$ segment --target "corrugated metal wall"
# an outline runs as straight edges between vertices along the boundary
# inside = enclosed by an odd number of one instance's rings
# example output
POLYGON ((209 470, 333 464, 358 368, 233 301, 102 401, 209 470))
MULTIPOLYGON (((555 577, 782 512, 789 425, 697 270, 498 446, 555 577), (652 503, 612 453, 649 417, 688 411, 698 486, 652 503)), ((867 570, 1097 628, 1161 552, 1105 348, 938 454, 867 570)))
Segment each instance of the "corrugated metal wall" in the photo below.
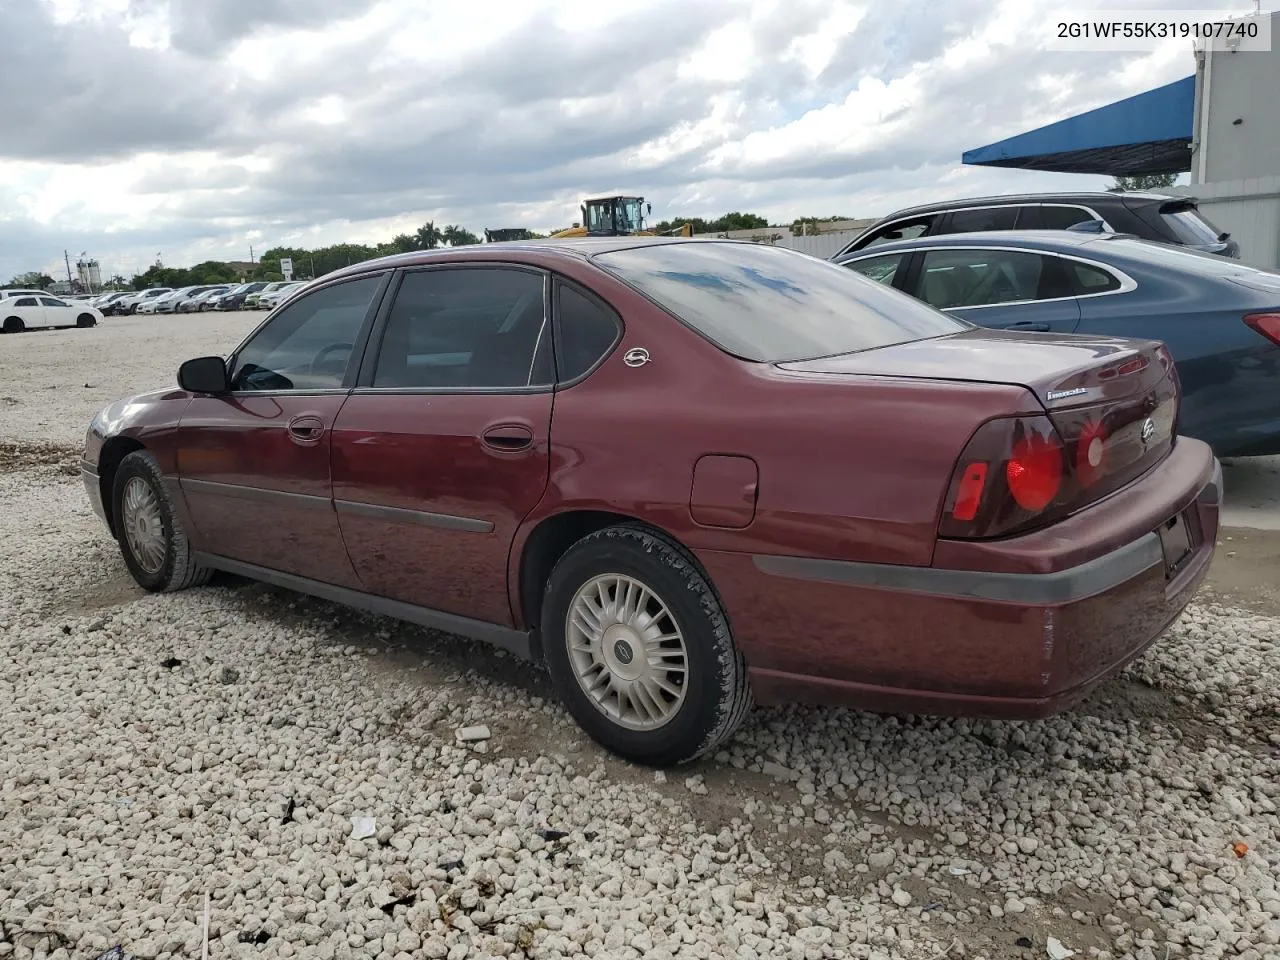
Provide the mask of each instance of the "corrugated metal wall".
POLYGON ((837 253, 857 235, 860 231, 843 231, 812 236, 795 236, 783 238, 777 242, 777 246, 782 246, 805 253, 823 259, 827 259, 837 253))
POLYGON ((1252 179, 1198 184, 1188 188, 1175 188, 1173 192, 1190 194, 1198 198, 1200 210, 1219 229, 1230 233, 1240 245, 1242 261, 1269 269, 1280 269, 1280 175, 1252 179))

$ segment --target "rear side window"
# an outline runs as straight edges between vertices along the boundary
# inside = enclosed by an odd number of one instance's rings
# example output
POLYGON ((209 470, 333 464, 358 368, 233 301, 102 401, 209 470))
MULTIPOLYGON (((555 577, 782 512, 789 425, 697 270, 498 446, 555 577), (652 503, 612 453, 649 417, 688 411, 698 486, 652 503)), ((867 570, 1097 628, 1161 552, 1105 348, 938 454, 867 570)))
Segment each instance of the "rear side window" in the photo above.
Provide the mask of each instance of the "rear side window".
POLYGON ((920 280, 920 298, 940 309, 958 308, 1058 298, 1071 295, 1071 291, 1062 278, 1058 259, 1016 250, 941 249, 928 251, 925 255, 920 280))
POLYGON ((1097 219, 1093 214, 1081 207, 1067 206, 1043 205, 1041 209, 1041 215, 1044 228, 1052 230, 1057 229, 1065 230, 1077 224, 1097 219))
POLYGON ((947 233, 956 233, 982 231, 1011 230, 1015 227, 1018 207, 1007 207, 961 210, 954 211, 950 216, 942 232, 947 233))
POLYGON ((645 245, 598 255, 594 261, 643 293, 726 352, 752 361, 771 362, 814 358, 871 349, 971 329, 971 325, 942 314, 893 289, 877 284, 842 266, 793 251, 759 244, 704 241, 645 245))
POLYGON ((407 273, 397 293, 380 348, 373 381, 373 387, 449 389, 454 388, 523 388, 550 385, 551 345, 546 329, 543 275, 529 271, 500 267, 478 268, 441 268, 407 273))
POLYGON ((599 301, 564 283, 558 283, 556 293, 559 333, 557 360, 559 381, 565 382, 574 380, 586 373, 613 347, 621 334, 621 324, 616 314, 599 301))
POLYGON ((14 304, 15 307, 33 307, 38 305, 37 299, 34 297, 23 297, 21 298, 17 298, 14 304))
POLYGON ((1121 285, 1120 280, 1111 273, 1100 268, 1076 261, 1068 260, 1067 267, 1079 292, 1083 294, 1101 293, 1119 289, 1121 285))

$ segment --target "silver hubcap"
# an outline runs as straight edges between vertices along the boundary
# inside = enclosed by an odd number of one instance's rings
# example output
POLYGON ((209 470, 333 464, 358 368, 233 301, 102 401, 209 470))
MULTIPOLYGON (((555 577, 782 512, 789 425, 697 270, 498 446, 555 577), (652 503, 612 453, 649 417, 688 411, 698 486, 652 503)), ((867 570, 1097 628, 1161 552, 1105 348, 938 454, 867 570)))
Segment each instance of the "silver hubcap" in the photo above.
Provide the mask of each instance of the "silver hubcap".
POLYGON ((148 574, 157 574, 163 565, 166 545, 159 502, 151 486, 140 477, 132 477, 127 483, 124 491, 122 523, 130 550, 136 563, 148 574))
POLYGON ((612 721, 628 729, 647 731, 663 726, 678 712, 686 693, 687 652, 681 630, 662 600, 642 582, 628 576, 611 574, 594 577, 578 590, 569 606, 566 624, 567 649, 575 677, 594 705, 612 721))

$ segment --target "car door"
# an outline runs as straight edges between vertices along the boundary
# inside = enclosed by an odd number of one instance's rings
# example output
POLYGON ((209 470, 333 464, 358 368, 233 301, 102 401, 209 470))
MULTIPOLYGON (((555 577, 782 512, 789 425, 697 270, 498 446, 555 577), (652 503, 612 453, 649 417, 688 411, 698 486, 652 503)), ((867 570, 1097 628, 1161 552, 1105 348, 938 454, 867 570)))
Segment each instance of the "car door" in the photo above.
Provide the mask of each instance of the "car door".
POLYGON ((52 327, 58 327, 75 326, 77 313, 73 305, 62 300, 50 297, 41 297, 40 302, 44 312, 45 325, 52 327))
POLYGON ((368 590, 388 598, 504 626, 513 625, 507 582, 507 561, 517 527, 541 499, 548 483, 554 371, 548 316, 549 276, 532 268, 497 264, 434 266, 405 272, 366 357, 359 384, 341 410, 334 428, 333 465, 334 497, 343 536, 355 568, 368 590))
POLYGON ((224 395, 194 397, 182 415, 176 461, 181 487, 203 551, 321 582, 355 588, 361 586, 344 548, 332 499, 330 465, 333 424, 347 396, 379 299, 389 278, 389 271, 322 286, 266 320, 228 360, 232 391, 224 395))
POLYGON ((46 326, 45 315, 45 308, 40 305, 39 298, 32 296, 9 298, 3 305, 5 307, 4 328, 6 332, 14 327, 12 317, 20 322, 23 328, 30 329, 36 329, 46 326))
POLYGON ((946 246, 923 250, 918 267, 903 289, 925 302, 980 326, 1043 332, 1073 332, 1079 324, 1080 308, 1061 258, 1041 251, 996 247, 958 247, 946 246))

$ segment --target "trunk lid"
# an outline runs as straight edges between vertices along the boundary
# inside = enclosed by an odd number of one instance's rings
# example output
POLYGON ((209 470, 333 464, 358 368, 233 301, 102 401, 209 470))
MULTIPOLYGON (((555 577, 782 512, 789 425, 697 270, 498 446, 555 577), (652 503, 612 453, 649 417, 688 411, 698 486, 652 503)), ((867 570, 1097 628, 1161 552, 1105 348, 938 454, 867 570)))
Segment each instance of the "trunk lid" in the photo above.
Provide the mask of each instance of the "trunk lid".
POLYGON ((1078 470, 1101 469, 1102 475, 1090 489, 1094 500, 1138 477, 1171 451, 1177 426, 1179 387, 1172 357, 1159 341, 1068 334, 1060 335, 976 328, 949 336, 916 341, 850 354, 777 364, 779 369, 808 375, 845 375, 1002 383, 1022 386, 1036 395, 1062 439, 1068 459, 1078 470), (1101 447, 1091 450, 1094 438, 1101 438, 1101 447), (1090 461, 1101 457, 1105 449, 1105 464, 1090 461))

